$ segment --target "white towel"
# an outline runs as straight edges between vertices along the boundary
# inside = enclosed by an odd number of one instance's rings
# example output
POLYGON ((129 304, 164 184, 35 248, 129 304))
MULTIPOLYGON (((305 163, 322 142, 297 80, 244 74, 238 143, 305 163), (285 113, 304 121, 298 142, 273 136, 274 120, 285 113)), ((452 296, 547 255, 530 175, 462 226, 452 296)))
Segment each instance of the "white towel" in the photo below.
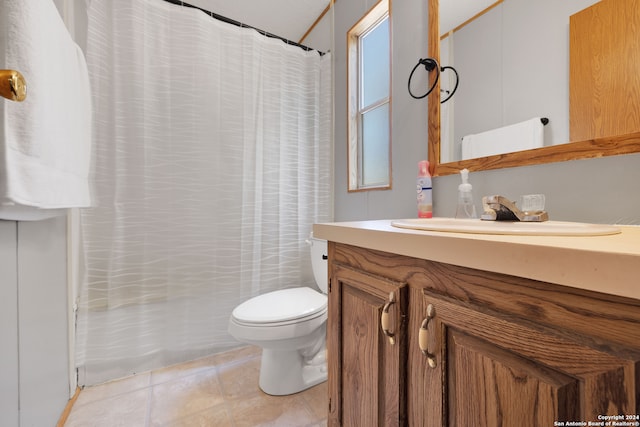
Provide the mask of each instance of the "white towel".
POLYGON ((539 116, 522 122, 480 133, 465 136, 462 140, 462 160, 513 152, 542 147, 544 144, 544 126, 539 116))
POLYGON ((88 207, 91 203, 89 177, 91 159, 91 103, 88 71, 83 53, 72 39, 52 0, 30 0, 8 1, 2 0, 0 6, 0 69, 16 69, 24 75, 27 86, 27 98, 21 103, 0 98, 0 206, 6 207, 5 212, 0 208, 0 219, 39 219, 60 213, 56 209, 74 207, 88 207), (29 209, 35 210, 33 214, 28 213, 29 209))

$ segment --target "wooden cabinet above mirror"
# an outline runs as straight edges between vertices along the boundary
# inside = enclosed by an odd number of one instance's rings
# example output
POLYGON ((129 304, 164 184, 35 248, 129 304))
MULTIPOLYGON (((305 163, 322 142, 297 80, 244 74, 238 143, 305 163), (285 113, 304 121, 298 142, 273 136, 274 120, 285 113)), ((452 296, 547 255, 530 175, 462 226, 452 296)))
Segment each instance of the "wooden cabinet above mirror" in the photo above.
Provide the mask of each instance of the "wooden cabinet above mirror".
POLYGON ((640 129, 640 44, 640 15, 637 1, 617 1, 607 0, 598 3, 570 17, 570 90, 569 94, 570 118, 570 140, 582 140, 631 133, 640 129))
MULTIPOLYGON (((611 130, 591 136, 573 137, 567 143, 505 154, 447 163, 440 163, 440 87, 436 88, 428 98, 428 141, 429 155, 434 175, 439 176, 457 173, 464 168, 474 171, 504 168, 633 153, 640 152, 640 125, 629 125, 629 120, 625 120, 626 124, 620 131, 611 130)), ((596 66, 605 67, 602 61, 606 61, 606 71, 616 78, 616 83, 624 87, 624 95, 618 102, 626 112, 627 116, 638 116, 640 101, 640 82, 637 72, 633 74, 628 71, 628 66, 615 61, 627 61, 628 50, 635 50, 636 55, 640 56, 640 47, 636 44, 625 50, 624 58, 615 57, 599 58, 596 66)), ((635 0, 602 0, 587 10, 595 6, 612 9, 611 18, 623 16, 625 21, 633 21, 636 28, 640 26, 640 9, 632 7, 635 0), (630 4, 631 11, 622 15, 620 2, 630 4)), ((429 0, 429 56, 440 59, 439 5, 441 0, 429 0)), ((620 31, 609 31, 606 26, 607 19, 601 19, 596 31, 592 30, 589 36, 592 41, 613 40, 605 42, 620 46, 629 37, 620 37, 620 31)), ((571 91, 581 91, 580 87, 585 85, 572 74, 570 78, 571 91)), ((602 116, 585 118, 590 121, 610 121, 602 116)), ((577 41, 582 41, 582 37, 571 41, 570 51, 572 56, 577 41)), ((583 119, 573 117, 576 113, 570 108, 570 122, 583 119)), ((581 64, 582 75, 591 75, 581 64)), ((599 19, 603 17, 605 12, 598 12, 599 19)), ((636 67, 640 62, 635 60, 636 67)), ((593 108, 598 111, 599 106, 593 108)))

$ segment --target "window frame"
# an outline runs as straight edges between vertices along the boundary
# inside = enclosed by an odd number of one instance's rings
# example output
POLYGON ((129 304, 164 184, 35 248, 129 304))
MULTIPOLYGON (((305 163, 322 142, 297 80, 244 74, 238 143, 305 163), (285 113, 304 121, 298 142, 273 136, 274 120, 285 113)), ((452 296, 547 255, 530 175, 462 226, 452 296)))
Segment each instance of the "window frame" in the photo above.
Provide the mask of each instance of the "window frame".
POLYGON ((391 127, 392 107, 392 98, 391 75, 392 71, 391 54, 392 41, 390 0, 379 0, 347 33, 347 54, 348 58, 347 71, 347 82, 348 138, 347 142, 348 186, 348 192, 376 190, 387 190, 392 188, 392 131, 391 127), (378 26, 384 19, 388 19, 389 35, 389 91, 387 97, 377 100, 368 106, 361 106, 364 98, 361 85, 362 79, 362 51, 361 46, 362 38, 378 26), (366 113, 384 105, 388 105, 388 129, 389 133, 387 138, 388 148, 388 176, 386 182, 377 184, 363 185, 363 172, 364 168, 362 164, 363 136, 362 119, 366 113))

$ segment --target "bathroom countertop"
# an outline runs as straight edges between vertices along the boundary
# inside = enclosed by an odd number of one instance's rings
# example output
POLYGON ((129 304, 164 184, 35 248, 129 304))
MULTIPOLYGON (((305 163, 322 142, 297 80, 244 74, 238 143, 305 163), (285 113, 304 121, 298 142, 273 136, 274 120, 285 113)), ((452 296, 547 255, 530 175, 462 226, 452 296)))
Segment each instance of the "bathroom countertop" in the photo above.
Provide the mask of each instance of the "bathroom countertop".
POLYGON ((600 236, 526 236, 475 234, 426 231, 391 227, 391 220, 363 221, 314 224, 313 229, 314 237, 340 243, 402 255, 488 271, 506 274, 608 294, 640 299, 640 226, 619 226, 622 232, 614 235, 600 236))

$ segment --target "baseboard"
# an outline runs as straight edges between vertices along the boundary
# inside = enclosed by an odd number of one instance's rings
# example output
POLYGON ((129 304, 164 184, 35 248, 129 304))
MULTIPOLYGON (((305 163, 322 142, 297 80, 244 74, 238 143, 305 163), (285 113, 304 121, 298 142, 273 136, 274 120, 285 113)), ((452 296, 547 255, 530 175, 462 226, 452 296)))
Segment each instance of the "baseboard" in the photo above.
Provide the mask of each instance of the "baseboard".
POLYGON ((70 413, 81 391, 81 387, 76 387, 76 390, 74 394, 68 402, 57 424, 56 423, 56 427, 64 427, 65 424, 70 413))

